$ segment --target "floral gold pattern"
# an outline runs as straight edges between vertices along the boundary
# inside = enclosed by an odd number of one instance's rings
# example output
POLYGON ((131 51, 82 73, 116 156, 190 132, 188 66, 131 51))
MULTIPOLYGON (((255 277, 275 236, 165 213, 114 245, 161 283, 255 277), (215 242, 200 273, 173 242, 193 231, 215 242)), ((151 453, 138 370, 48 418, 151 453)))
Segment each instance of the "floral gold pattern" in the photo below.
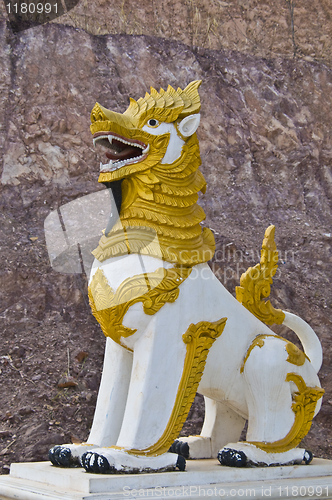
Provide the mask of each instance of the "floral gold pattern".
POLYGON ((282 310, 274 308, 269 300, 264 301, 270 294, 270 286, 273 281, 272 279, 277 270, 278 254, 274 240, 275 226, 272 225, 267 228, 262 246, 260 263, 253 267, 251 267, 240 277, 240 286, 236 287, 236 299, 240 302, 253 314, 264 323, 271 325, 274 323, 281 324, 286 316, 282 310))
POLYGON ((153 445, 145 449, 140 450, 136 449, 126 450, 129 453, 148 456, 161 454, 167 452, 171 445, 178 436, 186 419, 193 401, 204 370, 206 360, 209 350, 215 341, 222 333, 226 324, 227 318, 222 318, 215 322, 202 321, 196 324, 191 324, 187 330, 183 335, 183 340, 187 347, 183 371, 175 402, 170 419, 164 432, 158 441, 153 445))
POLYGON ((295 415, 294 423, 288 434, 282 439, 272 443, 248 442, 269 453, 281 453, 289 450, 295 448, 306 435, 310 429, 316 406, 317 401, 322 397, 325 391, 318 387, 307 387, 302 377, 295 373, 287 373, 286 382, 294 382, 298 389, 298 391, 293 394, 293 400, 292 409, 295 415))
POLYGON ((294 344, 290 342, 288 342, 286 346, 286 350, 288 354, 288 357, 286 361, 290 363, 298 366, 302 366, 307 358, 310 363, 310 360, 306 354, 302 351, 294 344))
POLYGON ((240 373, 243 373, 246 362, 255 346, 262 347, 264 346, 264 339, 268 336, 266 335, 260 335, 255 338, 247 351, 246 355, 244 359, 240 369, 240 373))
POLYGON ((264 346, 264 339, 271 337, 272 338, 277 338, 285 342, 285 346, 286 351, 288 354, 288 358, 285 360, 290 363, 298 366, 302 366, 307 358, 310 363, 310 360, 306 354, 302 351, 294 344, 277 335, 272 335, 264 334, 262 335, 258 335, 253 341, 248 349, 245 357, 241 366, 240 373, 243 373, 245 365, 252 351, 255 346, 262 347, 264 346))
POLYGON ((159 311, 162 306, 167 302, 175 302, 179 294, 179 287, 190 274, 192 269, 187 267, 176 267, 168 269, 160 268, 157 271, 134 276, 127 279, 120 285, 115 294, 112 290, 102 270, 98 269, 95 274, 89 286, 89 299, 92 312, 99 323, 105 336, 111 337, 114 341, 127 348, 120 340, 132 335, 137 331, 126 327, 122 324, 124 316, 132 305, 138 302, 142 302, 145 314, 152 315, 159 311))

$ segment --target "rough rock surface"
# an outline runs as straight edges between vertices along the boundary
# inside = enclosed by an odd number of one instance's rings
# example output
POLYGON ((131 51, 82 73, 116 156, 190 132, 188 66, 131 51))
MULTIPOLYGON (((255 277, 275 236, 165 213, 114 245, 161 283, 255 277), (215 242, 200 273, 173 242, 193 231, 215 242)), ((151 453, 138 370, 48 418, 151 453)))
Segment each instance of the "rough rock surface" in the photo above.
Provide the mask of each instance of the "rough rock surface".
POLYGON ((81 1, 72 11, 57 21, 84 29, 93 34, 141 34, 177 40, 191 46, 201 47, 218 50, 234 50, 262 57, 302 57, 308 60, 319 60, 330 64, 332 60, 332 37, 331 8, 329 0, 276 0, 272 2, 268 0, 231 0, 227 1, 213 0, 187 0, 183 1, 173 0, 152 3, 144 0, 114 0, 111 4, 105 0, 96 0, 92 3, 81 1))
MULTIPOLYGON (((279 57, 263 57, 260 50, 251 52, 240 45, 237 50, 193 48, 190 40, 167 40, 153 36, 111 35, 97 36, 80 29, 59 24, 47 25, 13 35, 2 20, 0 27, 1 56, 0 60, 1 234, 0 379, 1 385, 0 434, 0 459, 5 473, 12 461, 45 460, 49 446, 73 439, 85 440, 92 420, 102 363, 104 338, 89 310, 85 275, 59 274, 50 266, 43 228, 45 218, 52 211, 75 199, 102 188, 97 184, 99 160, 92 146, 89 124, 90 111, 96 101, 116 111, 124 112, 131 97, 141 97, 149 87, 184 86, 193 79, 201 79, 202 119, 198 134, 201 147, 202 169, 208 184, 207 192, 200 201, 207 215, 206 224, 215 231, 217 251, 211 266, 225 286, 233 293, 242 272, 249 266, 257 263, 264 231, 269 224, 275 224, 280 263, 272 293, 273 304, 298 314, 311 324, 321 339, 324 351, 324 364, 319 375, 326 393, 321 411, 304 443, 318 455, 331 458, 332 373, 331 214, 332 178, 331 169, 332 147, 332 71, 323 62, 279 57), (78 385, 58 388, 58 382, 72 376, 78 385)), ((202 409, 199 401, 190 413, 195 420, 186 424, 185 431, 196 433, 202 420, 202 409)), ((265 2, 254 2, 263 8, 265 2)), ((183 8, 180 2, 172 7, 183 8)))

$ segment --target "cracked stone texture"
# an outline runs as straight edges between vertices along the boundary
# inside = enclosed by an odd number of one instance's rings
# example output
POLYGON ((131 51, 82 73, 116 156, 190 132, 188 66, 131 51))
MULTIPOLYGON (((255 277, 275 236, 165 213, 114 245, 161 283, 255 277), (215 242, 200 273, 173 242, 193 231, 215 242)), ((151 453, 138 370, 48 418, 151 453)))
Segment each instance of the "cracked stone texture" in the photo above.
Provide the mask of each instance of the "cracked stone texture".
MULTIPOLYGON (((327 61, 292 58, 292 39, 280 36, 277 52, 263 50, 265 31, 261 31, 261 43, 255 51, 250 41, 228 40, 223 46, 204 43, 194 49, 189 34, 181 39, 181 10, 185 4, 169 2, 169 9, 179 13, 174 24, 174 40, 135 34, 122 34, 98 36, 76 28, 55 23, 13 35, 2 19, 0 26, 1 48, 0 68, 1 226, 1 319, 0 372, 1 388, 0 459, 5 473, 12 461, 46 459, 48 447, 74 439, 85 440, 91 423, 102 364, 104 338, 89 310, 85 275, 59 274, 50 266, 44 233, 44 221, 49 213, 69 202, 102 188, 97 184, 99 159, 92 145, 89 124, 90 112, 96 101, 115 111, 123 112, 129 104, 129 96, 138 99, 149 87, 184 86, 194 79, 201 79, 202 116, 199 131, 203 171, 209 188, 200 201, 207 215, 206 224, 215 231, 217 251, 211 266, 224 285, 233 293, 243 271, 257 263, 265 228, 272 223, 276 225, 276 238, 280 259, 271 299, 274 305, 298 314, 314 327, 323 345, 325 362, 319 375, 326 393, 322 409, 304 443, 318 455, 331 458, 332 373, 331 206, 332 185, 331 162, 332 73, 327 61), (57 385, 63 375, 74 376, 78 386, 59 389, 57 385), (79 351, 88 352, 88 357, 80 362, 79 351)), ((289 22, 287 5, 254 2, 256 7, 272 23, 272 10, 280 6, 278 14, 285 17, 285 30, 289 22)), ((202 421, 202 404, 198 400, 184 431, 197 433, 202 421)), ((231 8, 252 15, 240 2, 231 8)), ((164 33, 157 30, 149 35, 167 35, 167 24, 163 24, 164 33)), ((220 2, 208 8, 227 8, 228 2, 220 2)), ((122 18, 112 19, 115 31, 122 18)), ((287 335, 284 327, 276 327, 278 333, 287 335)), ((136 9, 136 15, 142 18, 145 8, 143 3, 140 14, 136 9)), ((322 33, 328 32, 331 25, 327 22, 322 33)), ((314 21, 308 14, 307 24, 314 21)))
POLYGON ((217 50, 234 50, 262 57, 273 57, 277 56, 288 57, 303 57, 309 60, 319 60, 330 64, 332 55, 332 37, 331 8, 329 0, 277 0, 273 2, 266 0, 209 1, 203 0, 167 0, 160 2, 152 2, 137 0, 114 0, 111 4, 105 0, 94 0, 93 2, 80 1, 76 7, 55 22, 69 25, 83 29, 93 34, 114 34, 147 35, 173 39, 189 45, 217 50))

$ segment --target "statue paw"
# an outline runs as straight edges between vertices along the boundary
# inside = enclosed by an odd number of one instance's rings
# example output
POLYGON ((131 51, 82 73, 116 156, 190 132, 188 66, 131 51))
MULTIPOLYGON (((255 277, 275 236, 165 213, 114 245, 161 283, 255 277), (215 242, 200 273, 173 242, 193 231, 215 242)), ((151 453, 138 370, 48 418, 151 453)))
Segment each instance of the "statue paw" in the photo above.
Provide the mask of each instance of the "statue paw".
POLYGON ((108 448, 101 448, 91 451, 86 451, 81 458, 81 463, 86 472, 98 474, 133 474, 155 472, 161 472, 172 471, 176 469, 181 471, 185 470, 186 462, 182 456, 171 453, 167 453, 157 456, 139 456, 128 453, 123 450, 108 448))
POLYGON ((175 440, 171 446, 168 451, 172 453, 176 453, 177 454, 185 459, 189 459, 189 444, 180 440, 175 440))
POLYGON ((188 436, 186 437, 181 437, 175 441, 171 446, 168 451, 172 453, 176 453, 182 456, 186 459, 202 459, 211 458, 215 457, 220 447, 216 449, 214 453, 212 453, 212 443, 210 437, 196 436, 188 436))
POLYGON ((180 455, 178 455, 178 458, 176 464, 176 468, 180 470, 181 471, 185 471, 186 465, 186 461, 184 457, 180 455))
POLYGON ((54 466, 63 467, 79 467, 80 463, 78 457, 74 457, 71 452, 70 448, 64 445, 57 445, 49 450, 48 457, 51 462, 54 466))
POLYGON ((243 451, 238 451, 234 449, 227 448, 223 448, 218 454, 218 459, 221 465, 229 466, 234 467, 245 467, 247 464, 247 457, 243 451))
POLYGON ((81 463, 84 468, 87 472, 94 473, 107 474, 116 473, 117 471, 112 467, 110 465, 108 461, 105 457, 94 452, 85 452, 81 458, 81 463))
POLYGON ((267 452, 252 444, 247 442, 240 442, 236 443, 229 443, 218 452, 218 461, 223 465, 234 467, 256 467, 279 466, 292 465, 304 463, 308 464, 312 461, 313 457, 312 453, 307 450, 299 448, 295 448, 282 452, 267 452))

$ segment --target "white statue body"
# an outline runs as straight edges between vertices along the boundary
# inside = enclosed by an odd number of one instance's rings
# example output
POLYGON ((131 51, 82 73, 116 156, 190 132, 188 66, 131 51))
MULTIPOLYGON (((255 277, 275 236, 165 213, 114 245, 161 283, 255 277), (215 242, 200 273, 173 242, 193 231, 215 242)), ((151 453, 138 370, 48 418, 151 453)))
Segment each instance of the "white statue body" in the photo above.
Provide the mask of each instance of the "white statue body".
POLYGON ((89 281, 89 292, 92 309, 107 338, 103 372, 92 428, 87 443, 63 445, 50 450, 50 458, 54 465, 75 465, 79 460, 88 472, 105 473, 156 471, 184 469, 184 460, 168 449, 176 438, 188 412, 196 390, 205 397, 205 420, 200 436, 182 438, 171 451, 179 451, 182 443, 188 443, 190 458, 209 458, 218 456, 221 464, 237 466, 283 464, 310 462, 312 455, 297 446, 310 427, 311 420, 320 408, 322 392, 317 374, 322 362, 322 347, 310 326, 295 315, 279 311, 282 322, 296 332, 303 346, 304 353, 277 335, 229 293, 216 278, 200 252, 202 248, 208 249, 212 237, 206 230, 200 233, 197 204, 184 201, 193 196, 189 188, 196 182, 196 192, 204 187, 199 176, 193 181, 195 169, 182 176, 181 163, 199 124, 198 82, 194 82, 183 91, 176 91, 183 98, 182 108, 188 111, 163 118, 167 109, 180 108, 174 89, 157 93, 151 90, 151 95, 131 106, 123 116, 96 105, 92 128, 95 142, 109 140, 113 144, 108 155, 110 162, 101 166, 101 179, 109 188, 113 180, 127 179, 120 211, 120 221, 107 230, 97 250, 89 281), (124 154, 117 144, 123 140, 125 127, 131 128, 127 117, 141 117, 133 129, 143 131, 143 139, 130 136, 124 154), (146 227, 155 235, 140 248, 136 233, 131 238, 130 230, 138 225, 143 232, 146 227), (155 166, 139 169, 154 153, 155 141, 161 137, 164 142, 157 143, 161 153, 155 166), (176 209, 170 195, 176 191, 175 176, 179 174, 184 196, 176 195, 176 209), (239 441, 246 419, 248 423, 246 442, 239 441), (141 149, 141 158, 127 151, 136 144, 141 149), (160 199, 162 208, 153 209, 153 204, 160 199), (165 244, 170 233, 176 243, 165 244), (152 113, 160 108, 162 98, 164 112, 152 113), (156 224, 163 213, 160 232, 156 224), (182 223, 181 210, 187 210, 182 223), (182 234, 189 238, 182 244, 182 234))

